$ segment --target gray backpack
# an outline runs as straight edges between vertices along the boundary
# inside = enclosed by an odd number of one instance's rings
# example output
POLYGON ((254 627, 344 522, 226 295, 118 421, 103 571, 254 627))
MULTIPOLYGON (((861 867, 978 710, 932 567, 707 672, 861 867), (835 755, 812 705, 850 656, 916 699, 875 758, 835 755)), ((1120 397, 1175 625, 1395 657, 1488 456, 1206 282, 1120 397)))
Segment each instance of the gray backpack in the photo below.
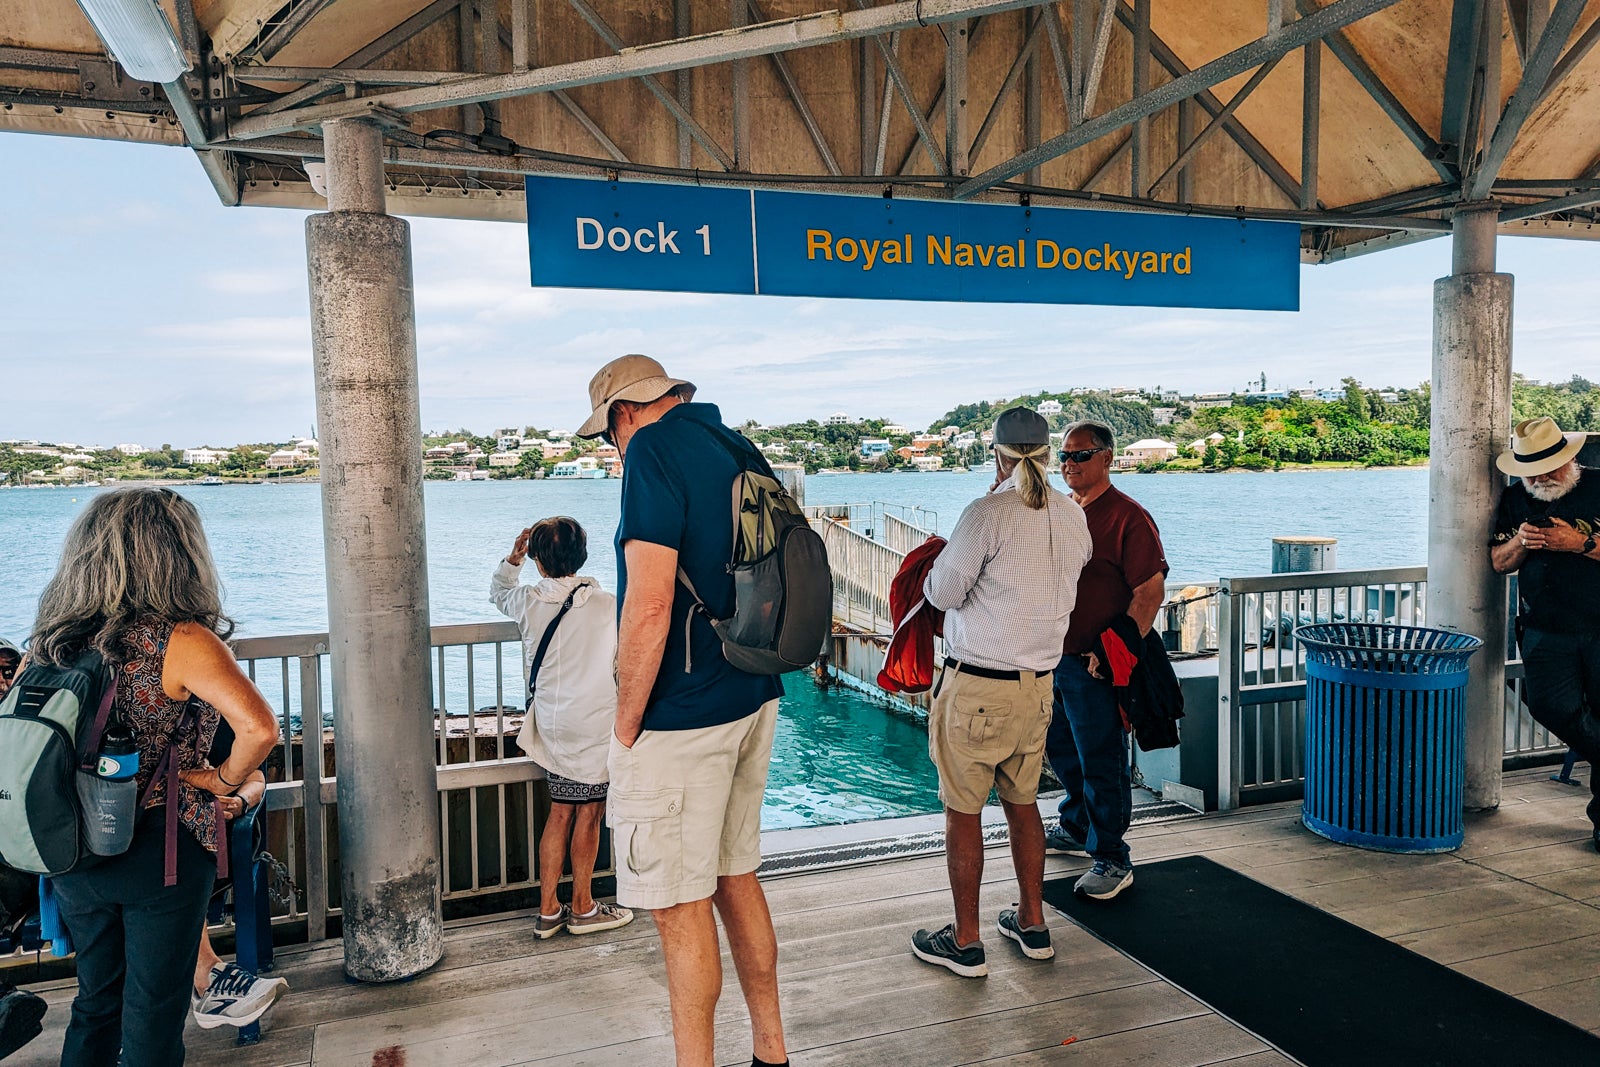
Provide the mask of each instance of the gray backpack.
MULTIPOLYGON (((731 485, 733 545, 728 571, 734 580, 735 606, 732 617, 720 620, 711 613, 680 565, 676 575, 696 601, 685 630, 696 612, 708 620, 722 642, 724 656, 734 667, 752 674, 773 675, 804 668, 816 660, 832 627, 832 578, 823 540, 810 526, 800 508, 753 445, 736 450, 715 429, 704 427, 739 468, 731 485)), ((685 671, 691 668, 687 631, 685 671)))
POLYGON ((92 851, 83 820, 80 777, 95 778, 94 761, 115 694, 115 676, 97 652, 87 650, 66 667, 31 665, 19 674, 0 707, 0 862, 27 873, 52 876, 70 871, 92 851))

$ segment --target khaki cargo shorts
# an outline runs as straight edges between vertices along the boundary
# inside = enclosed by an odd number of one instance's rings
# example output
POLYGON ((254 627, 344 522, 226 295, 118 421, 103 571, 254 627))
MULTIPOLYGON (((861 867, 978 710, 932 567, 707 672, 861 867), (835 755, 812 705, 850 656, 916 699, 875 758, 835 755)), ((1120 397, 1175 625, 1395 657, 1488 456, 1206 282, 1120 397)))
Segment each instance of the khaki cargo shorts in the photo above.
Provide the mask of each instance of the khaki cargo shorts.
POLYGON ((980 814, 993 787, 1003 800, 1013 804, 1031 804, 1036 801, 1052 707, 1052 672, 1046 671, 1030 677, 1027 671, 1020 680, 996 680, 963 673, 948 667, 943 671, 929 715, 929 754, 938 771, 940 800, 948 809, 968 814, 980 814))
POLYGON ((719 877, 753 873, 760 865, 761 812, 779 701, 763 704, 755 713, 728 724, 693 730, 644 732, 630 750, 612 736, 609 754, 610 787, 607 822, 612 827, 618 902, 625 906, 654 910, 712 897, 719 877))

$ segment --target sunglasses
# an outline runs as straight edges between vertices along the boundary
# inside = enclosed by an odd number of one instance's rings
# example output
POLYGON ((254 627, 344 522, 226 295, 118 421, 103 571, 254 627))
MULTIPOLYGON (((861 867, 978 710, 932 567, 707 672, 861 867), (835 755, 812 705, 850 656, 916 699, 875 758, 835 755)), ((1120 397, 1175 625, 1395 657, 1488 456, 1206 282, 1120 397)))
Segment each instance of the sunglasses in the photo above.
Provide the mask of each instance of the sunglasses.
POLYGON ((1070 451, 1062 450, 1057 454, 1061 463, 1071 462, 1077 464, 1082 464, 1086 462, 1098 453, 1109 450, 1103 447, 1070 451))
POLYGON ((4 664, 0 666, 0 678, 8 681, 14 678, 18 668, 19 664, 4 664))

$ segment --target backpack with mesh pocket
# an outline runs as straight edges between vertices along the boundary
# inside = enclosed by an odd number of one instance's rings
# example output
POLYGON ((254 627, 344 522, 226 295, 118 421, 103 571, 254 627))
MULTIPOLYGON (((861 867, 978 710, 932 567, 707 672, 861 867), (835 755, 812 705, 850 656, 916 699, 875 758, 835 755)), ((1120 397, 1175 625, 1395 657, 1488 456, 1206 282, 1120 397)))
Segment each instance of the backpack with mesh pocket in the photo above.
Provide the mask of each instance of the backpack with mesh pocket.
MULTIPOLYGON (((817 659, 832 628, 832 579, 823 540, 810 526, 792 495, 785 489, 763 456, 753 446, 736 450, 717 432, 706 426, 707 431, 739 467, 731 486, 733 547, 728 570, 734 581, 735 605, 732 616, 720 620, 711 613, 680 565, 677 575, 696 602, 686 621, 686 630, 696 612, 707 619, 722 642, 724 656, 734 667, 752 674, 773 675, 804 668, 817 659)), ((685 634, 685 672, 691 668, 689 634, 685 634)))
POLYGON ((84 817, 80 779, 95 780, 94 760, 115 693, 115 676, 97 652, 85 651, 66 667, 51 667, 34 664, 21 671, 0 707, 0 859, 13 869, 50 877, 70 871, 94 851, 84 817))

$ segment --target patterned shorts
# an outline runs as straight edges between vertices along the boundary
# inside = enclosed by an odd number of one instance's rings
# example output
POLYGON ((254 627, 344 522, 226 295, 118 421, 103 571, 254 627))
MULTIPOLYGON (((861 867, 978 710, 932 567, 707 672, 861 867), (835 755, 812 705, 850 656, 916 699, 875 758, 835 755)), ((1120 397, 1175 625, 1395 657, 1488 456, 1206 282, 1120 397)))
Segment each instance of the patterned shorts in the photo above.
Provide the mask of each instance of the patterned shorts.
POLYGON ((547 772, 546 776, 550 798, 554 803, 581 804, 604 801, 608 792, 608 783, 585 783, 562 777, 552 772, 547 772))

